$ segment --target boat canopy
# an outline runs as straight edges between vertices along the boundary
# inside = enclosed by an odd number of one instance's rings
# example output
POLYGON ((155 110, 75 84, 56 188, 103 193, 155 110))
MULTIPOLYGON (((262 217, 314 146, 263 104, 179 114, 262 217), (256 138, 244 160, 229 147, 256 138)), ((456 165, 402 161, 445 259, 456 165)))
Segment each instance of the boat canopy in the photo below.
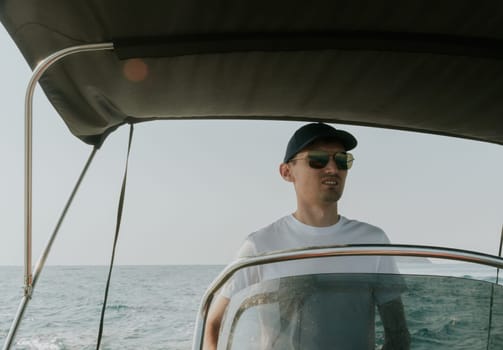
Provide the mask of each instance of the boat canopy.
POLYGON ((113 43, 113 51, 88 52, 68 56, 54 64, 39 81, 43 90, 72 133, 84 142, 97 146, 120 125, 158 119, 260 119, 320 121, 407 130, 453 136, 503 144, 503 3, 498 0, 444 1, 292 0, 284 1, 146 0, 139 2, 125 2, 121 0, 50 1, 24 0, 0 0, 0 19, 31 67, 56 51, 78 45, 98 43, 113 43))

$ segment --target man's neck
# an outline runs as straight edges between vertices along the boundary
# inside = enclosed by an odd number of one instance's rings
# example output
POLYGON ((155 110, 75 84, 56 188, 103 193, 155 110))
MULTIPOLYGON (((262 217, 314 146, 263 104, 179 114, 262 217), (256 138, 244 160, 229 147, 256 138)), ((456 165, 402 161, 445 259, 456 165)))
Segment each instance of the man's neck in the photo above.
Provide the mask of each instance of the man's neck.
POLYGON ((297 211, 293 213, 294 217, 301 222, 307 225, 317 227, 325 227, 330 226, 335 224, 339 221, 339 217, 337 207, 337 203, 333 203, 332 205, 315 207, 303 208, 302 206, 298 206, 297 211))

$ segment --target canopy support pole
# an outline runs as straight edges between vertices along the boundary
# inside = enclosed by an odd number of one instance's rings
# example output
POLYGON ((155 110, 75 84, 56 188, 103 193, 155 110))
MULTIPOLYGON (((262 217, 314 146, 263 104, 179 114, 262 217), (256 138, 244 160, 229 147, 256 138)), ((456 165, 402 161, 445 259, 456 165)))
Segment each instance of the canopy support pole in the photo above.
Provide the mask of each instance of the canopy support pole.
MULTIPOLYGON (((497 268, 496 275, 496 279, 494 284, 491 284, 490 310, 489 311, 488 331, 487 342, 487 348, 485 349, 489 350, 490 349, 491 339, 492 319, 493 311, 494 295, 494 291, 495 285, 499 285, 499 274, 500 268, 497 268)), ((502 254, 503 240, 503 226, 502 226, 499 245, 499 250, 498 255, 500 258, 502 254)))
POLYGON ((53 244, 65 217, 70 206, 91 163, 97 151, 97 147, 94 147, 79 177, 58 221, 56 226, 43 251, 36 265, 31 286, 30 287, 30 294, 25 294, 18 308, 18 310, 12 324, 3 349, 8 350, 11 345, 18 327, 19 327, 21 320, 27 305, 31 297, 31 293, 37 282, 39 276, 44 266, 53 244))
POLYGON ((40 78, 47 69, 64 57, 73 54, 82 52, 93 51, 114 50, 113 43, 100 43, 98 44, 88 44, 75 46, 63 49, 52 54, 40 62, 34 70, 27 87, 25 98, 25 159, 24 216, 24 232, 25 236, 24 257, 24 296, 21 302, 3 348, 3 350, 9 349, 14 337, 27 304, 33 292, 34 285, 39 273, 42 269, 51 247, 64 217, 86 170, 97 149, 94 149, 83 171, 56 227, 40 259, 37 264, 35 278, 32 273, 32 164, 32 116, 33 98, 36 85, 40 78))

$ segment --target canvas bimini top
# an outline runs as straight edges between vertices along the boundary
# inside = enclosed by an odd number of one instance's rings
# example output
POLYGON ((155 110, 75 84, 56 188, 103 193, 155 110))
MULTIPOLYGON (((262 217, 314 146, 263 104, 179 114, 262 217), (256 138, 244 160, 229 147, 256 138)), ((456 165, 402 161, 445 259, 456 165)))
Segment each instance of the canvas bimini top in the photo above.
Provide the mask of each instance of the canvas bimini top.
POLYGON ((203 118, 312 120, 417 131, 454 136, 503 144, 503 4, 500 0, 444 1, 288 0, 271 1, 171 0, 128 2, 116 0, 39 1, 35 0, 0 0, 0 19, 31 67, 52 53, 76 45, 113 42, 114 50, 70 55, 59 61, 42 76, 39 84, 72 133, 86 143, 99 146, 110 132, 125 123, 159 119, 203 118))

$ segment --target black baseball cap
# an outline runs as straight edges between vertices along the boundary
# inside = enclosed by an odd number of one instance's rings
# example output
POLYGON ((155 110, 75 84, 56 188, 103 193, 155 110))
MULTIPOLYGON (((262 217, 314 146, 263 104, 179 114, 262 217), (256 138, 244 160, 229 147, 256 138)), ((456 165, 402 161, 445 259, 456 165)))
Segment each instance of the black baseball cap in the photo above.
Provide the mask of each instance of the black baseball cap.
POLYGON ((349 133, 343 130, 338 130, 333 127, 323 123, 310 123, 299 128, 293 135, 289 141, 287 147, 284 159, 285 164, 289 161, 298 153, 315 141, 322 139, 325 140, 332 140, 340 142, 344 147, 346 151, 354 149, 357 145, 357 141, 355 137, 349 133))

